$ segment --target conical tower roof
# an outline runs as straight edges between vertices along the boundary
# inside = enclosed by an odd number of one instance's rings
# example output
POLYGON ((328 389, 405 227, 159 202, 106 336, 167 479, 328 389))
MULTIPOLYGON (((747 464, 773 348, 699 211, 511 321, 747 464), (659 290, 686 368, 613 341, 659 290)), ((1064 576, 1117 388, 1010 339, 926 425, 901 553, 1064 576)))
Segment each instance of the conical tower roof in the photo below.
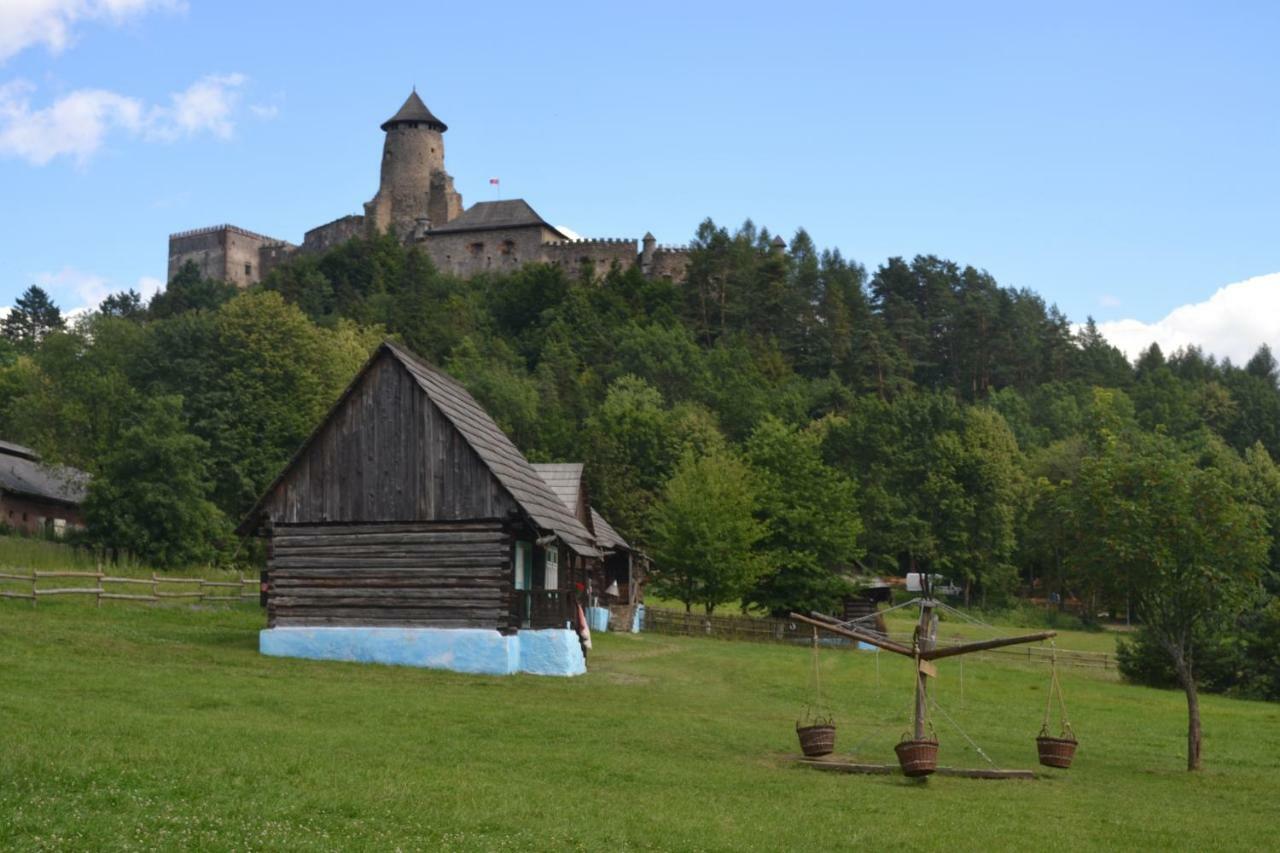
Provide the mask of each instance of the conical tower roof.
POLYGON ((387 131, 397 124, 410 122, 425 123, 430 127, 440 132, 447 131, 447 125, 434 116, 417 94, 415 89, 411 93, 397 113, 381 125, 382 131, 387 131))

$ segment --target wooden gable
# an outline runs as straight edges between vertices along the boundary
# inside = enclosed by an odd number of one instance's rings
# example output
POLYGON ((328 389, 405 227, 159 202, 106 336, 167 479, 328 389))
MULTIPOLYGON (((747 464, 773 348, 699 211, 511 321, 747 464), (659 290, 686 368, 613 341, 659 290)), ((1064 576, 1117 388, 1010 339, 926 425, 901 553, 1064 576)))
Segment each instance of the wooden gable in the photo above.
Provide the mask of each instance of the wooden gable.
POLYGON ((520 507, 452 422, 444 415, 402 363, 385 348, 366 369, 260 502, 259 511, 276 523, 431 521, 507 518, 520 507))

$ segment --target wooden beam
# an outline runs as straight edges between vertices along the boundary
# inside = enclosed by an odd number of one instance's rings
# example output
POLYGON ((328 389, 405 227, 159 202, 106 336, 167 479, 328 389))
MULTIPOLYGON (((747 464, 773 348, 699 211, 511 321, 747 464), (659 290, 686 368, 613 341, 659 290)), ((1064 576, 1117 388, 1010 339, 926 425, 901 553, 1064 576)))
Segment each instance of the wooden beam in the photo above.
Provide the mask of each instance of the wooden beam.
POLYGON ((792 612, 790 618, 847 638, 857 640, 879 648, 909 657, 915 656, 912 650, 895 642, 882 638, 877 635, 843 627, 814 619, 792 612))
POLYGON ((924 660, 933 660, 1006 646, 1045 640, 1056 636, 1056 631, 1047 631, 1018 637, 1001 638, 964 644, 945 648, 936 648, 930 651, 921 653, 920 658, 924 660))
MULTIPOLYGON (((868 764, 851 762, 829 757, 818 758, 792 757, 793 762, 817 769, 845 773, 880 775, 895 775, 902 772, 898 764, 868 764)), ((1033 780, 1037 778, 1035 772, 1028 770, 938 767, 934 775, 941 776, 982 779, 1000 779, 1033 780)))

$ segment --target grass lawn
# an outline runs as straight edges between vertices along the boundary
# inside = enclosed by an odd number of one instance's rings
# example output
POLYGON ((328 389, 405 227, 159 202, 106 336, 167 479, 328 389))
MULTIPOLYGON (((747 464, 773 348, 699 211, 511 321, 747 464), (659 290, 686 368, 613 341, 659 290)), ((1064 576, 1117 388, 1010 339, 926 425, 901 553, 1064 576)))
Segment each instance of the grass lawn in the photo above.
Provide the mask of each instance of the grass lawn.
MULTIPOLYGON (((466 676, 425 670, 263 658, 255 650, 262 615, 254 606, 192 608, 62 601, 0 604, 0 849, 839 849, 867 843, 898 849, 1274 849, 1280 751, 1280 705, 1204 697, 1206 771, 1184 772, 1185 707, 1181 694, 1126 686, 1101 674, 1066 671, 1063 684, 1082 745, 1071 772, 1051 771, 1035 782, 844 776, 788 765, 781 757, 796 750, 793 721, 811 694, 811 652, 801 648, 655 636, 598 635, 589 675, 576 679, 466 676)), ((1034 743, 1048 683, 1045 669, 994 660, 966 665, 962 706, 957 667, 943 660, 936 693, 949 714, 1003 767, 1035 767, 1034 743)), ((865 760, 892 761, 892 745, 907 726, 911 674, 904 660, 870 653, 822 651, 820 672, 839 722, 838 752, 856 747, 865 760)), ((941 719, 942 764, 981 767, 985 762, 941 719)))

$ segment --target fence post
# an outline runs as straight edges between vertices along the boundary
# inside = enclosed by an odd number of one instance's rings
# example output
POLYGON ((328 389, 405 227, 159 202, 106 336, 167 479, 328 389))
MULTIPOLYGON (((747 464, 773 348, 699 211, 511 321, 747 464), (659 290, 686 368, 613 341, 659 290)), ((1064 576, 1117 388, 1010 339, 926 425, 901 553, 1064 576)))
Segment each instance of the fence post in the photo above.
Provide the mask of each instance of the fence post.
POLYGON ((99 559, 96 566, 97 578, 97 590, 95 598, 95 608, 100 609, 101 605, 103 590, 103 583, 104 573, 103 575, 101 560, 99 559))
POLYGON ((32 600, 33 608, 36 607, 38 599, 37 589, 38 577, 37 569, 33 568, 31 569, 32 575, 32 600))
POLYGON ((156 573, 153 571, 151 578, 152 582, 151 587, 151 593, 154 599, 159 600, 158 589, 158 581, 156 573))

